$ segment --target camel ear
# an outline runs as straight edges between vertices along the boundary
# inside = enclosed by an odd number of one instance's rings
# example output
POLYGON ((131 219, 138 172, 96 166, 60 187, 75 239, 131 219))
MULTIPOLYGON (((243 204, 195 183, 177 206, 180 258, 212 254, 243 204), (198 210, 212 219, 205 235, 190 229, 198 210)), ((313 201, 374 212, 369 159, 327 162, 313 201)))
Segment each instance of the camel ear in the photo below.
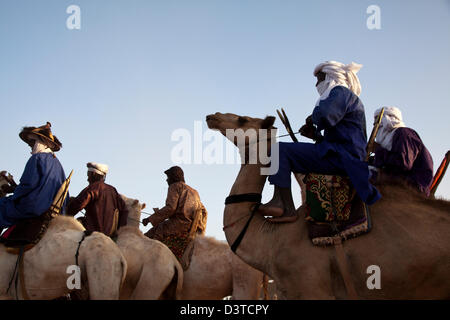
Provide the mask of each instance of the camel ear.
POLYGON ((145 208, 146 206, 146 204, 144 202, 141 207, 141 210, 145 208))
POLYGON ((137 205, 139 202, 137 199, 133 201, 133 206, 137 205))
POLYGON ((276 118, 272 116, 267 116, 263 121, 261 127, 263 129, 268 129, 272 127, 274 123, 276 118))

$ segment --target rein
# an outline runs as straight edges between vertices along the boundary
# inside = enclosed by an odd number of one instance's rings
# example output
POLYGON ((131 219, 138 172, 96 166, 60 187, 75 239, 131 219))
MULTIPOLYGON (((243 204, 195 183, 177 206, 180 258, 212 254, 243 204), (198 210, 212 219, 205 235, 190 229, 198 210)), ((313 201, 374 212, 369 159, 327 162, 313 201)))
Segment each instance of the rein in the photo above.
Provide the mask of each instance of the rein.
MULTIPOLYGON (((231 250, 235 253, 242 240, 255 213, 258 209, 261 204, 261 198, 262 198, 261 194, 255 193, 249 193, 245 194, 232 195, 228 196, 225 201, 225 205, 237 203, 248 202, 252 202, 256 203, 256 204, 251 211, 250 216, 245 225, 236 239, 231 246, 231 250)), ((223 230, 224 229, 233 225, 238 221, 242 219, 247 216, 244 216, 235 221, 231 225, 224 226, 223 230)))

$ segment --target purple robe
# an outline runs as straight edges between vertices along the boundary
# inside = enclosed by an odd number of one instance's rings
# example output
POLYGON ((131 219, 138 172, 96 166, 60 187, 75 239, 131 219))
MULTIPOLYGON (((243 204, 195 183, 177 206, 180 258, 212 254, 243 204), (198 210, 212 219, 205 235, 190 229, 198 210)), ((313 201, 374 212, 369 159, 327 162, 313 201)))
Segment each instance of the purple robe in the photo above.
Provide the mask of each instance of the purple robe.
POLYGON ((432 157, 415 130, 409 128, 404 127, 396 129, 394 133, 391 152, 380 146, 376 149, 375 154, 374 166, 382 169, 384 173, 404 179, 413 186, 416 187, 422 192, 428 195, 430 186, 433 178, 433 162, 432 157))

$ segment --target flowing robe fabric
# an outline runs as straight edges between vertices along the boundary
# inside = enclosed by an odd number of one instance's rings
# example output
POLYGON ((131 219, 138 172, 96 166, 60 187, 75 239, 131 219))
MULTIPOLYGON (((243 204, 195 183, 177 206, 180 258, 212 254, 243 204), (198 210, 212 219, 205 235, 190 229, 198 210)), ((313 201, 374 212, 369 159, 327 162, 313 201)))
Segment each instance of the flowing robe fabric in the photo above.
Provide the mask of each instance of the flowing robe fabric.
POLYGON ((433 178, 433 162, 432 157, 420 138, 416 131, 410 128, 403 127, 395 130, 392 142, 392 147, 390 151, 380 146, 375 150, 374 166, 382 169, 384 173, 406 180, 410 184, 415 187, 420 191, 428 195, 430 186, 433 178))
POLYGON ((55 196, 65 179, 65 173, 58 159, 51 153, 38 153, 31 156, 26 165, 19 184, 11 196, 0 199, 0 228, 8 227, 14 224, 20 219, 38 217, 48 210, 53 201, 55 196))
POLYGON ((83 190, 81 192, 76 198, 71 200, 68 206, 67 215, 75 216, 81 209, 86 209, 86 213, 83 222, 84 227, 89 231, 94 231, 101 232, 109 236, 111 236, 110 232, 112 228, 114 220, 114 212, 117 208, 119 211, 118 228, 127 224, 128 212, 125 203, 114 187, 107 184, 102 181, 98 181, 91 184, 83 190))
POLYGON ((348 175, 360 198, 369 205, 375 203, 381 196, 378 191, 369 181, 369 172, 368 165, 365 161, 365 149, 367 144, 366 125, 364 107, 359 98, 347 88, 342 86, 336 86, 330 92, 328 97, 320 102, 314 109, 312 115, 312 121, 317 127, 317 135, 322 138, 316 143, 279 143, 279 169, 277 173, 269 177, 269 182, 283 188, 291 187, 291 172, 300 173, 317 173, 335 175, 348 175), (324 131, 323 137, 319 132, 324 131))
POLYGON ((207 215, 207 211, 201 202, 197 191, 183 182, 179 181, 169 185, 168 193, 165 206, 152 215, 149 219, 153 226, 146 234, 148 237, 162 241, 169 236, 175 236, 186 237, 190 230, 196 210, 201 209, 202 213, 197 230, 198 233, 204 233, 206 227, 207 215))

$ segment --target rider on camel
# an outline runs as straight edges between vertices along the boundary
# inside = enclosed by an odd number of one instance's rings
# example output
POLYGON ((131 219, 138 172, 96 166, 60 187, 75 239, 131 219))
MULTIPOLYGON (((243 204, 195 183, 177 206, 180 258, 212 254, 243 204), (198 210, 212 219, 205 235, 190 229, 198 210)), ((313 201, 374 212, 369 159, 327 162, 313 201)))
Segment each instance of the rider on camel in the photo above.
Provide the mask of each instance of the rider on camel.
POLYGON ((201 202, 197 191, 185 183, 183 170, 179 166, 174 166, 164 172, 167 176, 167 182, 169 186, 168 193, 165 206, 162 209, 154 208, 154 214, 142 221, 145 227, 150 221, 153 226, 145 235, 150 238, 158 240, 169 246, 179 259, 187 244, 183 239, 187 240, 190 231, 195 227, 194 234, 205 234, 207 218, 207 212, 204 206, 201 202), (170 243, 171 239, 182 239, 173 241, 180 244, 180 248, 176 248, 170 243), (195 219, 196 213, 201 215, 195 219), (197 225, 192 225, 197 222, 197 225))
MULTIPOLYGON (((385 107, 385 108, 376 139, 374 160, 372 164, 375 168, 380 168, 384 174, 404 180, 409 184, 421 192, 428 196, 433 177, 433 162, 432 157, 415 130, 405 127, 402 118, 401 111, 395 107, 385 107)), ((375 111, 374 117, 377 118, 381 111, 381 108, 375 111)))
POLYGON ((22 219, 38 217, 45 213, 50 207, 59 189, 66 178, 62 166, 54 153, 60 150, 62 145, 58 138, 51 133, 51 125, 48 121, 47 124, 39 127, 24 127, 18 136, 31 147, 31 156, 26 165, 19 184, 16 187, 14 183, 8 188, 8 192, 13 192, 13 195, 6 197, 0 198, 0 229, 12 226, 22 219))
POLYGON ((114 236, 116 231, 122 226, 126 225, 127 221, 128 213, 126 206, 122 198, 114 187, 105 183, 106 174, 108 173, 108 165, 91 162, 87 164, 88 171, 87 173, 89 185, 75 198, 71 198, 68 206, 67 215, 73 216, 83 209, 86 209, 85 217, 80 219, 87 231, 94 231, 101 232, 108 236, 114 236))
POLYGON ((357 193, 362 200, 369 205, 375 203, 381 196, 376 188, 370 184, 368 165, 365 161, 367 140, 365 114, 364 107, 359 97, 361 90, 359 79, 356 74, 362 66, 355 63, 347 65, 334 61, 328 61, 318 65, 315 69, 313 74, 317 79, 316 87, 320 96, 312 113, 306 120, 306 124, 299 130, 302 135, 315 140, 316 143, 291 143, 279 142, 279 171, 273 175, 269 176, 269 182, 275 185, 273 198, 266 204, 260 206, 259 211, 262 215, 276 217, 269 220, 273 222, 292 222, 298 219, 294 205, 291 192, 291 172, 306 174, 311 173, 318 173, 332 175, 348 175, 357 193))

